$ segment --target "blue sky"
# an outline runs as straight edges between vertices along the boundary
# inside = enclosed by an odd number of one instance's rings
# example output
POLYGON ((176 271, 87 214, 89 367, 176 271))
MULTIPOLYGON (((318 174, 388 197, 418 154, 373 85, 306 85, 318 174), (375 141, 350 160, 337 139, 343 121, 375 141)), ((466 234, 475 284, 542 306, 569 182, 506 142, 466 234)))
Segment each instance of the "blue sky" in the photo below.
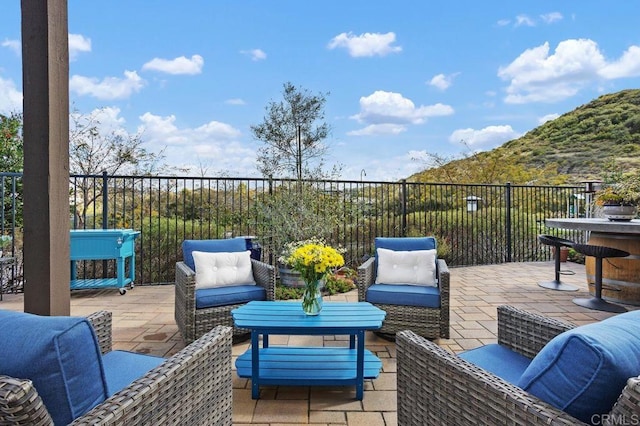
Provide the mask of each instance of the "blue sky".
MULTIPOLYGON (((91 1, 69 0, 70 66, 70 96, 72 107, 85 115, 102 108, 100 119, 105 128, 121 128, 130 133, 141 132, 147 150, 165 152, 167 163, 188 168, 196 175, 258 176, 254 159, 260 143, 252 138, 249 126, 261 123, 269 100, 280 101, 283 83, 289 81, 312 92, 327 92, 326 121, 332 126, 327 163, 343 163, 343 179, 398 180, 428 166, 424 153, 453 158, 468 150, 460 141, 474 150, 490 150, 531 130, 541 123, 606 93, 640 87, 640 2, 566 1, 381 1, 377 0, 235 1, 91 1)), ((21 110, 20 1, 3 0, 0 22, 0 113, 21 110)))

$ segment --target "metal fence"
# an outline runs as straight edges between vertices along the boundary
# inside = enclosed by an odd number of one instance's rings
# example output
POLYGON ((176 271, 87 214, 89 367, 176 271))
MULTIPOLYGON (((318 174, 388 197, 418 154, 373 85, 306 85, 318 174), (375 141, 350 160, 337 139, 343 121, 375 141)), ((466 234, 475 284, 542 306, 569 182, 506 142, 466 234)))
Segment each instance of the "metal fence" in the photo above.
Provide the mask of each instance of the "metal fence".
MULTIPOLYGON (((181 244, 184 239, 224 238, 230 236, 247 236, 261 245, 263 260, 275 264, 282 239, 290 232, 294 235, 328 231, 324 236, 328 243, 344 247, 347 264, 354 267, 374 252, 374 237, 434 235, 438 240, 440 256, 445 258, 450 266, 457 266, 545 260, 550 258, 549 249, 537 243, 537 234, 546 233, 584 242, 582 232, 547 229, 544 225, 545 217, 572 217, 584 215, 585 207, 582 187, 511 185, 471 185, 401 182, 355 181, 298 181, 286 179, 113 176, 104 174, 87 176, 73 175, 70 179, 70 228, 131 228, 142 232, 136 243, 136 284, 173 283, 176 262, 182 258, 181 244)), ((3 205, 0 232, 13 237, 11 252, 19 257, 21 246, 22 211, 21 174, 3 173, 0 177, 3 189, 0 199, 3 205)), ((83 273, 89 275, 106 274, 109 267, 101 262, 88 262, 83 273)))

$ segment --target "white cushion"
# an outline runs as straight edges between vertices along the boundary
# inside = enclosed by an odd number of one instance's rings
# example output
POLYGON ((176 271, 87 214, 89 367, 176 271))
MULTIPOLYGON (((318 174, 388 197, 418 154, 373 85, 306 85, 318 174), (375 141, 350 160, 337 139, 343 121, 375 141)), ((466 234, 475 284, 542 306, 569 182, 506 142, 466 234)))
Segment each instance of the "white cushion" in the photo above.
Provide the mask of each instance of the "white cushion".
POLYGON ((236 252, 209 252, 193 251, 196 276, 195 275, 196 289, 238 285, 255 284, 252 269, 250 257, 250 251, 236 252))
POLYGON ((377 269, 376 284, 409 284, 429 286, 436 286, 436 249, 426 250, 404 251, 397 251, 381 248, 377 248, 377 269))

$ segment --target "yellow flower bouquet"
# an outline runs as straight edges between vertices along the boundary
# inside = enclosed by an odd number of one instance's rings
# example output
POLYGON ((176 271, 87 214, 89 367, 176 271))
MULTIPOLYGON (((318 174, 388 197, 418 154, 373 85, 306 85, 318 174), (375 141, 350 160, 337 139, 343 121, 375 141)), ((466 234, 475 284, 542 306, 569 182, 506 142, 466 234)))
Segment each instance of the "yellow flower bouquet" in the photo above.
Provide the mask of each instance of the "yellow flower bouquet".
POLYGON ((305 283, 305 287, 302 304, 303 310, 310 315, 317 315, 320 311, 322 307, 322 299, 318 287, 319 281, 323 279, 328 272, 344 265, 344 259, 340 251, 320 241, 302 245, 294 250, 287 259, 287 263, 295 270, 299 272, 305 283))

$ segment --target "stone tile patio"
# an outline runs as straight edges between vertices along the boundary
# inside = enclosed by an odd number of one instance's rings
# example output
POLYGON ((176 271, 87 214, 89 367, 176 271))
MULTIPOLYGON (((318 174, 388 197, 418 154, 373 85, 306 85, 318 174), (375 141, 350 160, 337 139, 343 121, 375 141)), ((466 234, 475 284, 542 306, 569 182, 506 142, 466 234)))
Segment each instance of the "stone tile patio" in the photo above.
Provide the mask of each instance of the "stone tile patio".
MULTIPOLYGON (((613 314, 588 310, 571 303, 572 298, 587 296, 584 266, 571 263, 562 263, 562 281, 581 287, 578 292, 561 292, 543 289, 537 285, 537 281, 548 281, 554 277, 553 264, 549 262, 534 263, 517 263, 456 268, 451 269, 451 338, 437 342, 450 351, 457 352, 495 341, 496 325, 496 305, 509 304, 578 324, 599 321, 613 314)), ((395 344, 371 334, 367 334, 367 347, 378 355, 383 363, 383 370, 378 379, 366 382, 363 402, 354 400, 355 392, 352 388, 264 387, 261 391, 261 397, 258 401, 251 400, 250 381, 234 376, 234 410, 233 419, 235 425, 345 425, 388 426, 397 424, 396 409, 396 379, 395 344)), ((116 290, 89 290, 73 292, 71 299, 71 315, 85 315, 98 310, 112 310, 114 318, 114 348, 164 356, 173 354, 184 346, 173 317, 174 307, 173 286, 138 286, 121 297, 116 290)), ((272 336, 271 344, 312 345, 347 345, 347 339, 341 336, 272 336)), ((8 294, 0 304, 0 309, 23 310, 23 296, 8 294)), ((357 301, 357 293, 352 292, 327 298, 336 301, 357 301)), ((248 342, 233 345, 233 357, 245 352, 248 342)))

